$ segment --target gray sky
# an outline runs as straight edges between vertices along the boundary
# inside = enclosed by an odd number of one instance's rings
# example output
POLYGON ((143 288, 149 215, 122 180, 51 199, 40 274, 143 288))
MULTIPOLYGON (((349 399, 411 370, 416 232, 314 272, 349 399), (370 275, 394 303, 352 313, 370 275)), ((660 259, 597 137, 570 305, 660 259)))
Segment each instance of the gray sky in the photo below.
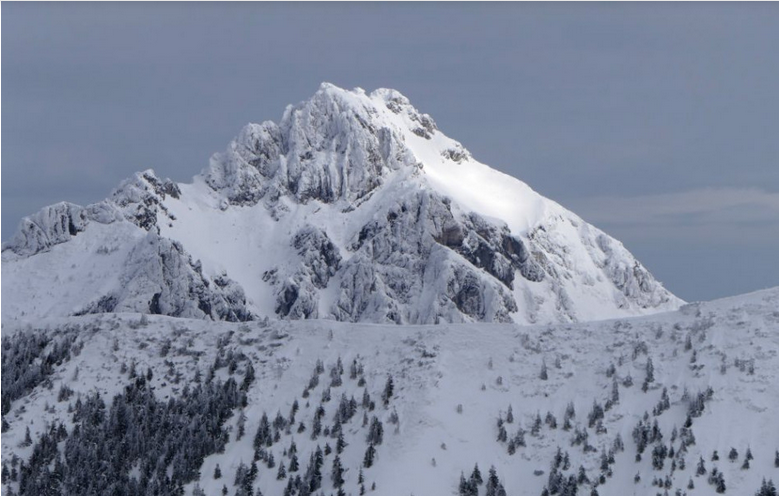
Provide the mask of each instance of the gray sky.
POLYGON ((686 300, 704 300, 778 285, 778 3, 547 3, 459 4, 101 3, 2 3, 2 239, 9 239, 21 217, 62 199, 85 205, 105 198, 118 183, 135 171, 150 167, 176 181, 187 181, 207 164, 210 154, 222 150, 245 123, 279 119, 286 105, 309 98, 323 80, 348 88, 392 87, 404 93, 422 111, 432 115, 444 133, 462 142, 477 159, 521 179, 619 239, 672 291, 686 300))

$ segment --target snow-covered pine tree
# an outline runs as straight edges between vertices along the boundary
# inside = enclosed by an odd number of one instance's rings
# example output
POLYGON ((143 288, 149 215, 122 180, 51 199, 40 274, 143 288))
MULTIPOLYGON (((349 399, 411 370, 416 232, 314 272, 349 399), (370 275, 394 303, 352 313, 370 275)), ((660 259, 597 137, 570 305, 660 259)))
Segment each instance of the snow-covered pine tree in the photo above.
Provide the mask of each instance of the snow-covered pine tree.
POLYGON ((384 405, 384 407, 388 407, 390 400, 393 395, 394 391, 394 383, 391 375, 389 374, 387 377, 387 381, 384 388, 382 396, 382 400, 384 405))
POLYGON ((365 468, 369 468, 373 465, 375 457, 376 450, 373 444, 370 443, 365 451, 365 455, 363 460, 363 464, 365 468))
POLYGON ((755 495, 760 496, 774 496, 778 495, 777 489, 772 479, 768 480, 765 478, 763 478, 761 488, 757 491, 755 495))

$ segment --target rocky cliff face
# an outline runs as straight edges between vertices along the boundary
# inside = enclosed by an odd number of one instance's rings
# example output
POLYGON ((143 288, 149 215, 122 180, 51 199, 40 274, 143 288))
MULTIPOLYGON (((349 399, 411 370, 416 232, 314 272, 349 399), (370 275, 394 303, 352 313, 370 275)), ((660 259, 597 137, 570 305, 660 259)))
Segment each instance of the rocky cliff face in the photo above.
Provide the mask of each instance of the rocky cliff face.
POLYGON ((487 321, 534 323, 583 320, 648 313, 676 308, 682 302, 668 292, 615 240, 520 182, 476 162, 461 144, 442 135, 430 116, 418 112, 405 97, 394 90, 346 91, 325 83, 310 100, 287 108, 280 123, 248 124, 224 152, 213 156, 204 172, 191 184, 175 184, 147 170, 124 182, 106 201, 84 208, 63 202, 24 219, 16 235, 3 249, 3 314, 54 314, 56 306, 34 310, 4 293, 10 286, 28 284, 32 296, 47 277, 25 283, 36 260, 84 265, 84 249, 98 251, 113 236, 117 252, 112 285, 86 285, 70 313, 131 311, 226 320, 244 320, 263 315, 292 319, 326 318, 357 322, 425 323, 487 321))

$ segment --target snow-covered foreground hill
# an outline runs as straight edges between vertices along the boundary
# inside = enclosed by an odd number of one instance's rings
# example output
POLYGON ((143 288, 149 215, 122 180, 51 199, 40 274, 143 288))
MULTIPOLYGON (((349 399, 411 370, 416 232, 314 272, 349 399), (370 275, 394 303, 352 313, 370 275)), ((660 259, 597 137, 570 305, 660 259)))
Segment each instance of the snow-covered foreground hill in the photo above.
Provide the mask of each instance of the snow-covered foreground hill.
POLYGON ((766 479, 778 487, 778 288, 718 301, 688 305, 677 311, 653 316, 576 324, 525 327, 511 324, 470 324, 423 326, 352 324, 321 320, 230 323, 130 314, 111 314, 3 323, 2 362, 3 422, 2 453, 4 493, 174 493, 355 494, 516 494, 566 493, 633 494, 754 494, 766 479), (482 482, 471 477, 477 464, 482 482))

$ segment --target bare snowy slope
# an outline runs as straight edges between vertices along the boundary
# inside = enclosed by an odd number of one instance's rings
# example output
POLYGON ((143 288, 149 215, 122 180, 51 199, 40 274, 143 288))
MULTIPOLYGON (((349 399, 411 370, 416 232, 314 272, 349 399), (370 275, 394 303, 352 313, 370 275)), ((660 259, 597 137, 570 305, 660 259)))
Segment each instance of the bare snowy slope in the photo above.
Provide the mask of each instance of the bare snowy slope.
POLYGON ((600 322, 527 327, 507 324, 466 324, 445 326, 391 326, 320 321, 231 323, 118 314, 3 323, 3 419, 2 456, 5 492, 93 494, 198 493, 239 495, 365 493, 369 495, 404 494, 580 494, 754 494, 766 479, 778 486, 779 344, 778 288, 714 302, 690 304, 676 312, 600 322), (483 480, 474 487, 473 466, 477 464, 483 480))
POLYGON ((59 203, 25 219, 3 251, 3 314, 4 318, 61 316, 87 313, 136 311, 182 317, 243 321, 254 315, 296 319, 323 317, 341 321, 386 323, 493 322, 541 323, 581 321, 673 310, 681 304, 618 242, 519 181, 478 162, 457 142, 443 135, 429 116, 419 112, 395 90, 346 91, 325 83, 310 100, 287 108, 280 123, 248 124, 225 152, 214 156, 206 170, 189 184, 175 184, 146 171, 127 181, 105 201, 85 208, 59 203))

